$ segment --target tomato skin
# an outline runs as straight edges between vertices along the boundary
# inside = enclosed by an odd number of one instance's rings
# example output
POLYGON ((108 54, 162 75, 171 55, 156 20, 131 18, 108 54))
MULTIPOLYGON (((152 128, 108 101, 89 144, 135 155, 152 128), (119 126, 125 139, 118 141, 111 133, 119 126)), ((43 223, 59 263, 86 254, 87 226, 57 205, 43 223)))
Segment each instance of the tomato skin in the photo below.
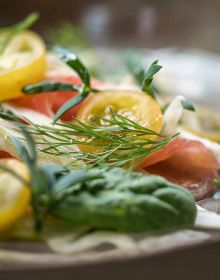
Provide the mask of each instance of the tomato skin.
MULTIPOLYGON (((9 101, 12 105, 31 109, 51 117, 55 116, 54 115, 64 103, 78 94, 76 91, 65 92, 59 91, 61 92, 51 92, 20 97, 9 101)), ((46 77, 44 81, 56 81, 73 84, 78 85, 82 83, 78 76, 72 75, 73 76, 46 77)), ((79 104, 64 114, 61 119, 65 121, 71 121, 73 116, 76 116, 77 113, 82 105, 83 104, 79 104)), ((100 81, 92 80, 92 86, 97 86, 101 85, 100 81)))
POLYGON ((37 111, 48 116, 50 116, 52 115, 51 106, 49 102, 49 98, 51 98, 48 93, 43 94, 28 96, 22 96, 22 97, 11 100, 10 101, 9 103, 14 106, 22 107, 31 109, 35 111, 37 111))
POLYGON ((0 150, 0 159, 7 158, 13 158, 13 156, 12 156, 8 153, 4 151, 0 150))
POLYGON ((142 162, 142 171, 160 175, 166 178, 170 181, 181 185, 191 191, 196 200, 200 200, 205 198, 211 195, 215 192, 216 188, 214 180, 217 176, 219 165, 218 161, 214 155, 211 150, 210 150, 198 141, 181 139, 178 140, 179 144, 179 150, 175 145, 177 143, 170 143, 169 146, 164 148, 165 155, 163 159, 163 149, 157 152, 157 161, 152 161, 147 163, 147 159, 144 166, 142 162), (174 145, 174 149, 172 152, 172 145, 174 145), (168 149, 171 150, 169 154, 168 149), (183 142, 181 145, 181 140, 183 142))
MULTIPOLYGON (((10 101, 11 104, 15 106, 23 107, 31 109, 46 115, 52 117, 63 104, 68 100, 78 94, 74 91, 71 92, 51 92, 33 95, 27 96, 23 96, 19 98, 10 101)), ((45 78, 46 81, 50 80, 68 83, 77 84, 79 85, 81 83, 80 79, 76 76, 70 76, 68 77, 49 77, 45 78)), ((62 118, 62 119, 67 121, 71 120, 72 116, 75 116, 79 106, 77 106, 65 113, 62 118)))
MULTIPOLYGON (((52 117, 63 104, 68 100, 73 97, 78 93, 74 91, 68 92, 58 92, 54 91, 56 92, 50 92, 27 96, 23 96, 10 101, 12 105, 31 109, 46 115, 50 117, 52 117)), ((79 84, 81 83, 80 79, 76 76, 70 76, 68 77, 49 77, 45 78, 45 80, 49 80, 62 82, 75 84, 79 84)), ((62 119, 67 121, 71 119, 73 115, 75 116, 78 109, 79 108, 75 107, 67 112, 67 113, 63 115, 62 119)))
POLYGON ((113 112, 117 113, 138 123, 143 126, 153 130, 154 131, 159 133, 161 130, 163 122, 162 114, 158 103, 153 99, 147 95, 140 91, 114 89, 116 90, 104 90, 100 93, 92 94, 85 100, 85 102, 80 109, 77 116, 81 121, 86 122, 90 122, 91 116, 96 116, 98 115, 107 118, 111 117, 109 106, 113 112))
POLYGON ((165 160, 169 158, 174 155, 183 148, 189 145, 189 141, 185 139, 178 137, 176 137, 167 144, 167 145, 155 152, 146 157, 144 161, 140 164, 140 168, 146 168, 149 166, 151 166, 157 163, 165 160))
MULTIPOLYGON (((70 99, 77 95, 78 94, 76 91, 72 91, 70 92, 57 92, 49 93, 47 94, 51 94, 50 101, 50 103, 52 99, 52 105, 51 109, 53 113, 53 114, 57 112, 62 105, 70 99)), ((48 80, 51 80, 63 82, 73 84, 80 85, 81 83, 81 81, 79 77, 77 76, 71 76, 69 77, 57 77, 59 78, 54 77, 50 78, 48 76, 48 80)), ((75 116, 79 109, 81 105, 80 103, 79 105, 78 105, 71 109, 62 116, 61 119, 65 121, 71 121, 72 117, 75 116)))
MULTIPOLYGON (((91 94, 82 104, 77 115, 77 119, 84 123, 95 124, 101 127, 105 127, 109 125, 109 123, 98 118, 95 116, 99 116, 107 120, 112 120, 112 112, 116 113, 129 119, 137 123, 142 126, 152 130, 157 133, 160 133, 163 123, 163 119, 160 107, 158 103, 152 98, 141 91, 133 90, 112 89, 108 89, 101 92, 91 94)), ((104 148, 96 145, 92 146, 92 142, 90 145, 86 145, 80 144, 78 146, 82 151, 91 153, 96 152, 103 150, 104 148)), ((157 137, 154 135, 146 135, 145 138, 148 139, 154 139, 157 137)), ((77 140, 81 141, 80 136, 77 140)), ((85 141, 85 138, 82 140, 85 141)))

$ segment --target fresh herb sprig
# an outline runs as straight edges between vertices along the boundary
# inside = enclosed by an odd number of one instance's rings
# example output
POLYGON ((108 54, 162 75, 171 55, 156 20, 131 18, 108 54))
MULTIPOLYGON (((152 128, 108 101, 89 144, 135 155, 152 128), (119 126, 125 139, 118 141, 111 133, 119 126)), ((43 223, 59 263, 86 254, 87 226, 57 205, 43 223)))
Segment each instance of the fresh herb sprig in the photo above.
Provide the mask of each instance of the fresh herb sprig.
POLYGON ((28 85, 23 88, 23 92, 27 95, 31 95, 36 94, 48 92, 59 91, 75 91, 79 92, 81 87, 77 85, 67 83, 63 83, 55 81, 47 81, 45 82, 41 82, 31 85, 33 84, 28 85))
POLYGON ((145 73, 141 88, 142 88, 142 90, 148 94, 153 98, 155 99, 155 89, 152 85, 153 80, 154 76, 157 72, 159 72, 162 67, 158 64, 158 60, 155 60, 150 66, 148 70, 145 73))
MULTIPOLYGON (((29 124, 26 129, 35 137, 35 141, 39 146, 38 148, 40 152, 51 155, 71 157, 72 161, 68 164, 71 166, 78 166, 79 161, 83 161, 88 166, 122 166, 126 164, 136 166, 142 158, 162 148, 170 142, 176 135, 170 137, 166 137, 135 122, 110 110, 111 118, 106 119, 106 118, 98 116, 95 117, 97 122, 94 120, 93 124, 84 123, 74 117, 74 122, 60 122, 55 125, 57 126, 48 126, 35 124, 27 120, 29 124), (85 152, 74 149, 75 150, 66 148, 75 145, 83 145, 92 147, 98 151, 95 152, 85 152), (104 126, 100 127, 97 123, 104 122, 104 126)), ((13 120, 13 113, 3 110, 0 114, 1 117, 7 120, 13 120)))
POLYGON ((65 63, 71 67, 78 74, 82 81, 82 86, 70 84, 51 81, 39 83, 31 85, 28 85, 23 88, 23 92, 28 95, 31 94, 36 94, 46 92, 55 91, 53 90, 60 91, 77 91, 78 95, 74 97, 67 101, 64 105, 60 107, 56 114, 54 118, 54 123, 66 112, 83 101, 91 92, 96 92, 99 90, 91 88, 91 80, 90 75, 87 69, 77 56, 72 52, 65 48, 59 47, 57 46, 53 48, 53 52, 65 63))
POLYGON ((22 21, 10 27, 2 28, 0 28, 0 54, 2 54, 7 46, 15 35, 20 32, 29 28, 37 21, 39 17, 39 13, 35 12, 29 15, 22 21))
POLYGON ((155 74, 159 72, 162 67, 162 66, 158 65, 158 60, 156 60, 151 64, 149 68, 145 69, 145 68, 142 62, 141 57, 135 50, 128 50, 124 55, 124 59, 125 65, 127 69, 131 74, 134 78, 137 83, 137 84, 141 86, 142 91, 149 95, 153 98, 155 99, 156 94, 158 91, 154 85, 152 85, 153 79, 155 74))
POLYGON ((72 157, 72 160, 69 165, 76 165, 79 160, 84 161, 89 166, 101 165, 102 166, 122 166, 126 164, 130 164, 137 165, 139 160, 153 152, 158 150, 165 146, 168 142, 172 140, 175 135, 171 137, 165 137, 121 115, 111 112, 111 118, 109 119, 97 116, 98 123, 103 122, 106 126, 99 127, 95 122, 91 124, 86 124, 77 119, 76 118, 74 123, 60 122, 54 127, 34 124, 32 123, 29 127, 30 132, 34 135, 36 135, 36 139, 42 139, 38 136, 46 136, 43 141, 41 140, 37 140, 37 144, 39 144, 41 148, 39 148, 41 152, 52 155, 72 157), (92 147, 97 151, 91 152, 86 152, 75 150, 66 150, 66 147, 79 144, 92 147))
MULTIPOLYGON (((38 94, 47 92, 60 91, 68 92, 73 90, 78 92, 78 95, 72 98, 65 103, 61 107, 57 112, 54 118, 54 123, 66 112, 77 105, 84 101, 91 92, 99 92, 100 90, 91 87, 91 79, 89 71, 87 69, 77 56, 71 51, 65 48, 56 46, 53 51, 60 59, 74 70, 78 74, 82 81, 82 85, 76 85, 54 81, 50 81, 33 84, 25 86, 22 90, 24 94, 28 95, 33 94, 38 94)), ((137 80, 141 85, 142 90, 148 94, 155 99, 156 88, 152 86, 152 82, 155 74, 163 67, 158 64, 158 60, 154 61, 146 72, 140 67, 137 66, 136 71, 134 68, 133 72, 137 80)), ((129 64, 130 68, 134 67, 135 62, 129 64)))

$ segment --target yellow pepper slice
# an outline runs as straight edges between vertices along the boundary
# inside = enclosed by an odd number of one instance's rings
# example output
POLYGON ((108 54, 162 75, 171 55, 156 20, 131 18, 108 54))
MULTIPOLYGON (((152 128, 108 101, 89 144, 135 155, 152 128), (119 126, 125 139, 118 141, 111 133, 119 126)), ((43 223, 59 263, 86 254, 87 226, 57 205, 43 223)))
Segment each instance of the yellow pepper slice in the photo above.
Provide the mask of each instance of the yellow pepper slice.
POLYGON ((34 83, 42 80, 45 74, 46 68, 46 48, 44 43, 40 36, 35 33, 31 31, 24 31, 14 36, 14 37, 4 51, 2 55, 0 55, 0 101, 4 101, 18 97, 22 95, 21 89, 26 85, 30 83, 34 83))
MULTIPOLYGON (((8 172, 0 169, 0 232, 8 229, 16 223, 25 213, 29 204, 30 198, 30 190, 28 186, 27 186, 20 180, 8 172)), ((0 159, 0 165, 2 165, 17 173, 20 176, 26 181, 30 181, 30 175, 27 167, 23 163, 16 159, 0 159)))

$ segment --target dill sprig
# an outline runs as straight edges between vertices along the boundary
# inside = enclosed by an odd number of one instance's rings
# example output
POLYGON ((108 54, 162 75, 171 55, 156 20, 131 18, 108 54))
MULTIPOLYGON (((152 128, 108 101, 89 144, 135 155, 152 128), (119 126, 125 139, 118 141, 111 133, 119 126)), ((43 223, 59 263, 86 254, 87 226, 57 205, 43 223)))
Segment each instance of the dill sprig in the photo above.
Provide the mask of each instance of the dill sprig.
POLYGON ((30 132, 36 136, 36 141, 39 151, 50 155, 71 157, 72 159, 68 165, 72 167, 76 165, 79 161, 83 161, 87 166, 121 166, 129 164, 131 166, 135 166, 146 156, 160 149, 173 139, 176 135, 169 137, 165 137, 123 116, 111 111, 111 118, 109 119, 100 116, 96 116, 96 121, 90 124, 81 122, 79 119, 74 118, 74 122, 60 122, 53 126, 40 125, 32 123, 29 127, 30 132), (94 152, 87 152, 76 149, 67 149, 73 145, 88 146, 93 147, 94 152))

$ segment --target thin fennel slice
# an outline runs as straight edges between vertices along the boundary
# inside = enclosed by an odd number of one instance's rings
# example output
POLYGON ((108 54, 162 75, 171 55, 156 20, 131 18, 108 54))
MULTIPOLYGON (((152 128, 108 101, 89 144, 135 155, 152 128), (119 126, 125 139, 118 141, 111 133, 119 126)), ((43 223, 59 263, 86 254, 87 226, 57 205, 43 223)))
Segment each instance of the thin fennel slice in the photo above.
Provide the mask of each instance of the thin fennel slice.
MULTIPOLYGON (((9 137, 13 136, 18 138, 23 139, 22 133, 20 133, 16 127, 13 122, 7 121, 0 118, 0 150, 4 151, 8 153, 12 156, 16 158, 18 157, 17 153, 14 147, 9 138, 9 137)), ((59 164, 63 165, 67 165, 70 161, 71 159, 67 157, 63 156, 58 157, 56 156, 38 152, 38 160, 39 164, 45 164, 50 162, 59 164)), ((76 145, 71 145, 71 147, 69 146, 65 148, 67 153, 67 150, 74 151, 72 150, 78 151, 78 149, 76 145)), ((48 142, 47 136, 37 136, 38 140, 43 142, 47 140, 48 142)), ((82 162, 79 161, 79 166, 82 166, 82 162)), ((54 141, 50 137, 50 142, 54 141)), ((25 143, 25 141, 22 142, 25 143)))

